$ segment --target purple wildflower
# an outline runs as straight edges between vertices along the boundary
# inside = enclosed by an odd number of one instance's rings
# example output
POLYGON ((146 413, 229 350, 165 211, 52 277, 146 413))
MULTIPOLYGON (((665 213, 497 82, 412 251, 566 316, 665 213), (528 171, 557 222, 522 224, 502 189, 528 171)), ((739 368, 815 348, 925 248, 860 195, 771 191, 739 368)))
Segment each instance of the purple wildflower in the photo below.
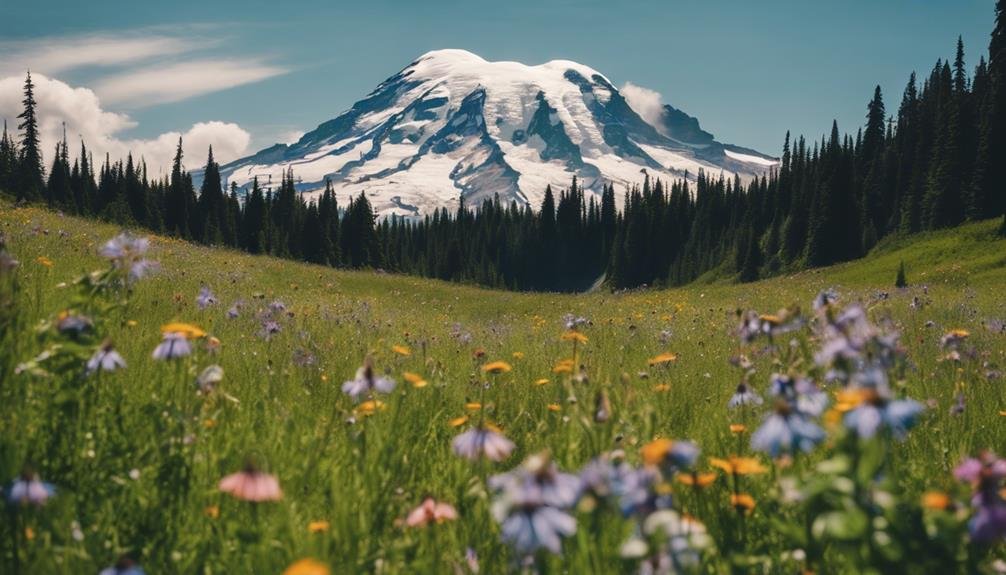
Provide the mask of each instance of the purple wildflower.
POLYGON ((126 367, 126 363, 120 354, 114 348, 110 342, 107 341, 99 347, 88 361, 86 365, 86 370, 89 374, 100 370, 109 372, 126 367))
POLYGON ((517 470, 491 477, 488 484, 496 495, 492 507, 493 516, 500 523, 503 539, 513 546, 520 554, 529 555, 542 548, 556 554, 561 553, 562 539, 576 533, 576 521, 568 512, 578 499, 581 487, 581 480, 575 475, 559 472, 546 453, 530 456, 517 470))
POLYGON ((212 305, 215 305, 218 301, 208 286, 202 286, 196 300, 199 309, 203 310, 212 305))
POLYGON ((483 457, 493 461, 501 461, 508 458, 514 449, 515 444, 493 428, 479 426, 466 431, 455 437, 452 441, 452 448, 455 454, 473 461, 483 457))
POLYGON ((973 540, 984 543, 992 543, 1006 538, 1006 503, 1003 499, 1000 492, 1003 482, 1006 477, 1006 460, 999 458, 991 452, 984 452, 977 458, 967 458, 955 469, 954 474, 958 480, 970 483, 974 491, 972 502, 975 512, 969 523, 969 529, 973 540))
POLYGON ((341 389, 345 393, 351 396, 354 400, 358 400, 375 392, 389 393, 395 388, 395 380, 384 376, 379 376, 375 374, 369 358, 363 366, 358 369, 354 379, 344 382, 341 389))
POLYGON ((731 398, 728 403, 728 407, 732 409, 743 406, 757 406, 763 403, 763 398, 759 395, 745 383, 741 382, 737 387, 735 394, 731 398))
POLYGON ((129 281, 137 281, 150 274, 158 268, 158 264, 145 258, 146 253, 149 248, 149 240, 145 238, 138 238, 124 231, 105 243, 99 251, 100 255, 110 260, 115 269, 124 270, 128 272, 129 281))
POLYGON ((778 401, 775 413, 768 416, 760 428, 752 434, 751 445, 754 450, 765 452, 774 457, 784 454, 794 454, 799 451, 809 452, 825 438, 825 432, 807 416, 791 408, 789 404, 784 401, 778 401))
POLYGON ((25 471, 20 477, 13 482, 9 489, 7 498, 9 502, 25 505, 43 506, 55 493, 55 489, 51 484, 41 481, 36 473, 29 471, 25 471))
POLYGON ((191 347, 184 333, 169 332, 163 334, 162 342, 155 348, 152 354, 153 358, 159 360, 169 360, 183 357, 191 354, 191 347))

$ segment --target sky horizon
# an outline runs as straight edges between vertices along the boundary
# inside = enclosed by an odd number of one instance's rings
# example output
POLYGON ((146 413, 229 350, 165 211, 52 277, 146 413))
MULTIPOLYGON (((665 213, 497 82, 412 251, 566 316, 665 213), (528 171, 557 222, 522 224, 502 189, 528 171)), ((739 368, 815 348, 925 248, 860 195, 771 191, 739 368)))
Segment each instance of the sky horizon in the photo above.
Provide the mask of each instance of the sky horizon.
POLYGON ((92 149, 122 157, 128 149, 162 169, 180 135, 186 136, 186 167, 198 168, 205 159, 205 147, 211 143, 222 162, 242 157, 277 142, 289 142, 343 111, 421 54, 437 48, 463 48, 490 60, 514 60, 530 64, 565 58, 596 68, 620 88, 629 83, 656 92, 662 100, 694 116, 720 140, 778 156, 786 130, 818 139, 837 120, 842 131, 854 132, 865 120, 866 104, 876 84, 882 87, 889 114, 895 112, 911 71, 925 75, 938 58, 952 58, 957 35, 963 37, 969 70, 984 56, 993 24, 994 0, 894 0, 879 6, 865 0, 853 0, 838 6, 817 6, 791 0, 768 2, 639 1, 616 5, 596 0, 517 0, 506 3, 454 0, 423 4, 382 0, 339 5, 318 1, 292 3, 277 13, 275 4, 262 1, 199 3, 183 0, 168 6, 110 2, 82 5, 61 0, 43 12, 24 2, 9 7, 0 29, 0 116, 15 128, 25 68, 33 69, 38 85, 47 163, 65 119, 72 143, 81 135, 92 149))

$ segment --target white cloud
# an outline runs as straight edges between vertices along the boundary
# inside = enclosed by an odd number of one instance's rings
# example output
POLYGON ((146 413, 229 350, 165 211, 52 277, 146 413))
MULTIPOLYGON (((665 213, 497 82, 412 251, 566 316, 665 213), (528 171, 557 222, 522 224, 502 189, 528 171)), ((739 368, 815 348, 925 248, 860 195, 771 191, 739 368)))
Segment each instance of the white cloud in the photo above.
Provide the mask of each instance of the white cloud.
POLYGON ((39 38, 27 40, 0 42, 0 52, 5 55, 0 65, 0 75, 23 73, 27 69, 50 75, 86 66, 115 66, 140 62, 153 58, 180 54, 211 46, 211 42, 194 37, 184 37, 153 33, 146 31, 129 31, 116 34, 88 34, 72 36, 39 38))
MULTIPOLYGON (((33 73, 43 154, 48 166, 52 159, 54 147, 62 138, 64 121, 72 155, 77 155, 81 137, 97 161, 108 153, 113 161, 124 157, 131 151, 137 162, 141 156, 147 161, 149 175, 154 178, 163 171, 169 170, 179 136, 183 137, 186 168, 190 170, 202 167, 209 145, 213 146, 215 159, 222 164, 246 155, 251 138, 249 133, 236 124, 214 121, 196 123, 183 133, 176 131, 168 132, 151 139, 123 139, 119 134, 138 125, 128 115, 104 110, 96 93, 88 88, 72 87, 61 81, 33 73)), ((23 81, 22 76, 0 77, 0 118, 6 119, 10 131, 16 131, 16 116, 21 113, 23 81)))
POLYGON ((234 57, 221 56, 223 39, 218 26, 193 24, 173 28, 157 27, 8 41, 0 40, 0 77, 23 74, 27 69, 53 77, 66 72, 84 69, 87 82, 106 104, 136 108, 177 101, 259 81, 288 72, 288 68, 268 62, 258 57, 245 55, 234 57))
POLYGON ((305 134, 304 130, 293 129, 281 132, 276 140, 279 143, 290 145, 294 144, 300 140, 305 134))
POLYGON ((266 64, 254 59, 203 59, 150 67, 140 70, 127 72, 102 79, 95 84, 95 90, 102 98, 110 103, 137 106, 146 106, 177 101, 258 81, 285 73, 287 69, 277 66, 266 64))
POLYGON ((640 117, 663 133, 664 129, 663 122, 664 111, 661 93, 636 85, 630 82, 626 82, 620 91, 629 105, 640 117))

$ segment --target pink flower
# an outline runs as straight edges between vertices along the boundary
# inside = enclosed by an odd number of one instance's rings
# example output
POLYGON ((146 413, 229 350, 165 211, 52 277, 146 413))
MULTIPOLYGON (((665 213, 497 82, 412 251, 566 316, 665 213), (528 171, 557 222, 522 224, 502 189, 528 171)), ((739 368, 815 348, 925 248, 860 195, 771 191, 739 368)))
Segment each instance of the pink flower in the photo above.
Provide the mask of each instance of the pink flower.
POLYGON ((437 502, 432 498, 428 497, 417 507, 411 511, 406 519, 406 525, 410 527, 416 527, 425 525, 430 522, 441 523, 448 521, 457 519, 457 513, 454 507, 447 503, 443 502, 437 502))
POLYGON ((227 493, 238 499, 253 502, 276 501, 282 499, 283 494, 276 477, 258 470, 253 466, 249 465, 244 470, 224 477, 219 484, 220 491, 227 493))

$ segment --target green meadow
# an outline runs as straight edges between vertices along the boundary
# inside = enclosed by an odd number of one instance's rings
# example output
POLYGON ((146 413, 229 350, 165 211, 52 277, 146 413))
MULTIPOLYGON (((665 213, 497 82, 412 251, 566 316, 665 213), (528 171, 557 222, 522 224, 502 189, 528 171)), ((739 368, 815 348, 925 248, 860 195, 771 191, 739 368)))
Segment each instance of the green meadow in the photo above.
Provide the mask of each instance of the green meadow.
POLYGON ((992 572, 1005 551, 970 540, 971 486, 953 476, 955 466, 985 449, 1006 451, 1006 334, 996 328, 1006 319, 1006 240, 995 236, 999 221, 883 241, 863 260, 748 284, 715 282, 675 289, 577 295, 503 292, 370 271, 346 271, 216 249, 153 236, 147 257, 160 263, 159 271, 126 287, 105 291, 73 284, 80 276, 110 267, 98 250, 120 229, 35 208, 2 207, 0 231, 17 266, 1 272, 0 478, 7 487, 28 469, 55 489, 42 505, 7 498, 0 530, 0 573, 96 573, 127 556, 148 573, 284 573, 401 573, 474 573, 530 572, 551 573, 689 572, 795 573, 893 572, 992 572), (640 468, 658 439, 691 440, 702 450, 690 468, 662 469, 653 492, 669 497, 679 515, 704 524, 699 561, 646 572, 647 560, 625 550, 625 542, 641 534, 653 551, 661 538, 599 494, 581 497, 569 511, 577 530, 563 537, 561 552, 520 553, 504 540, 488 479, 544 452, 563 472, 576 473, 602 452, 640 468), (873 323, 899 333, 906 360, 892 375, 897 392, 925 407, 907 436, 855 441, 843 429, 842 398, 809 359, 820 342, 809 327, 744 343, 737 335, 741 311, 813 319, 812 300, 827 287, 838 292, 837 308, 859 303, 873 323), (813 449, 780 457, 751 450, 751 435, 774 408, 768 384, 774 372, 803 373, 819 382, 831 405, 818 423, 829 435, 813 449), (516 446, 503 461, 469 460, 452 452, 454 436, 490 422, 516 446), (278 479, 283 498, 256 504, 220 491, 219 481, 249 465, 278 479), (200 328, 189 356, 160 361, 151 356, 173 321, 200 328), (396 380, 394 391, 355 400, 340 389, 369 360, 375 373, 396 380), (410 527, 404 520, 427 496, 454 506, 456 519, 410 527), (126 368, 87 374, 86 359, 106 340, 122 355, 126 368), (756 458, 764 472, 731 474, 709 461, 734 455, 756 458), (744 376, 765 403, 738 411, 726 407, 744 376), (91 318, 90 332, 69 339, 56 328, 69 313, 91 318), (212 364, 223 369, 223 378, 201 391, 195 380, 212 364), (955 358, 940 340, 954 329, 968 332, 955 358), (910 286, 896 290, 895 274, 903 261, 910 286), (590 320, 572 331, 563 324, 567 313, 590 320), (205 286, 217 300, 201 309, 196 298, 205 286), (505 362, 510 369, 483 369, 492 362, 505 362))

